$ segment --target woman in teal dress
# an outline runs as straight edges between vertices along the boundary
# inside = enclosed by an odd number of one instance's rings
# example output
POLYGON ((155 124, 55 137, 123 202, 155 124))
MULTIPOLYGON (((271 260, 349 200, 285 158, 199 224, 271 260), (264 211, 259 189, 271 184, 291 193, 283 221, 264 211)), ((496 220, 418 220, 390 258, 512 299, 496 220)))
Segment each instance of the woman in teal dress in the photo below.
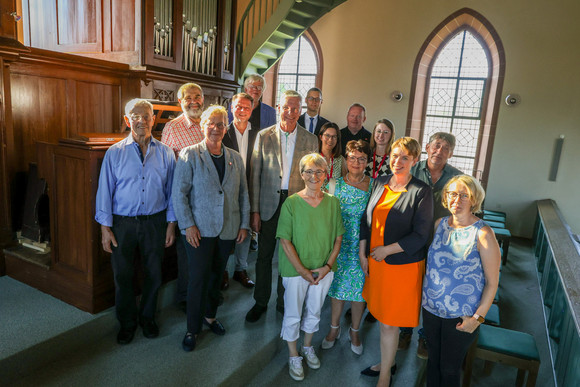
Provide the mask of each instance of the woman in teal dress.
POLYGON ((369 145, 364 141, 349 141, 346 148, 346 161, 348 172, 345 176, 331 181, 328 186, 329 192, 338 198, 340 202, 343 221, 346 231, 343 237, 341 249, 337 261, 337 270, 328 294, 331 298, 331 306, 332 312, 330 330, 322 344, 322 349, 329 349, 333 347, 341 332, 340 325, 340 318, 346 301, 350 301, 352 305, 352 323, 349 329, 349 341, 351 341, 351 349, 355 354, 362 355, 363 347, 358 333, 365 306, 365 302, 362 296, 362 291, 365 279, 359 260, 359 236, 360 220, 369 199, 373 179, 365 175, 364 171, 371 153, 369 145))

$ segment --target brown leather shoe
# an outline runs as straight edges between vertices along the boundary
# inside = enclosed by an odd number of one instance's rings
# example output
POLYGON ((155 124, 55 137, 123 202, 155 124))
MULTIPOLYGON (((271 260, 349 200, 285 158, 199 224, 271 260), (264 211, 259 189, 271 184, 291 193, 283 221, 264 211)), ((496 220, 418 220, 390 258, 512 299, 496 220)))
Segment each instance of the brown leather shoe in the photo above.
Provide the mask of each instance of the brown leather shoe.
POLYGON ((223 278, 221 286, 221 290, 226 290, 229 286, 229 275, 227 271, 224 271, 223 278))
POLYGON ((237 281, 241 283, 244 287, 248 288, 252 288, 256 285, 255 284, 249 277, 245 269, 241 271, 235 271, 233 276, 232 278, 237 281))

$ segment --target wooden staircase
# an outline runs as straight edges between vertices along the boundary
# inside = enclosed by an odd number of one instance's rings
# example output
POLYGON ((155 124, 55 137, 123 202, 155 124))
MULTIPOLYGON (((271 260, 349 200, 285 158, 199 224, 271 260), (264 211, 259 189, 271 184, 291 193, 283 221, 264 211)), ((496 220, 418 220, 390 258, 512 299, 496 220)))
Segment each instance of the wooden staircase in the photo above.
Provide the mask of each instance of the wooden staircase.
POLYGON ((274 65, 295 40, 308 28, 324 15, 347 0, 252 0, 248 6, 240 22, 237 38, 236 46, 238 54, 238 79, 240 84, 247 75, 257 73, 262 74, 274 65))

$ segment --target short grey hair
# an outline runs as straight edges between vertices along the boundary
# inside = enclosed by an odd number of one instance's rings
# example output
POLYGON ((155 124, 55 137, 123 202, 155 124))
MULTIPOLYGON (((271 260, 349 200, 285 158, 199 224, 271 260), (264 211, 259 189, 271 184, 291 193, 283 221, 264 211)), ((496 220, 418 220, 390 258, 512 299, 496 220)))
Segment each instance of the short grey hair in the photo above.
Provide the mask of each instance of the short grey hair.
POLYGON ((456 140, 454 135, 450 133, 444 132, 436 132, 430 136, 428 144, 429 143, 430 144, 439 139, 446 141, 449 145, 452 152, 454 149, 456 144, 456 140))
POLYGON ((312 164, 326 171, 328 167, 327 161, 326 160, 323 156, 318 153, 312 153, 306 155, 302 157, 299 163, 299 167, 301 175, 303 173, 306 166, 307 165, 312 164))
POLYGON ((244 85, 243 83, 244 90, 248 85, 248 84, 260 81, 262 85, 262 91, 266 90, 267 85, 266 82, 265 78, 261 75, 257 74, 251 74, 253 75, 249 75, 244 81, 244 85))
POLYGON ((299 98, 300 102, 300 105, 302 105, 302 98, 301 94, 294 90, 285 90, 282 94, 280 98, 280 102, 281 104, 283 100, 286 101, 290 98, 299 98))
POLYGON ((152 104, 148 101, 144 99, 136 98, 135 98, 131 100, 125 105, 125 116, 129 117, 130 115, 136 107, 145 107, 149 109, 150 109, 151 113, 154 114, 154 108, 152 104))

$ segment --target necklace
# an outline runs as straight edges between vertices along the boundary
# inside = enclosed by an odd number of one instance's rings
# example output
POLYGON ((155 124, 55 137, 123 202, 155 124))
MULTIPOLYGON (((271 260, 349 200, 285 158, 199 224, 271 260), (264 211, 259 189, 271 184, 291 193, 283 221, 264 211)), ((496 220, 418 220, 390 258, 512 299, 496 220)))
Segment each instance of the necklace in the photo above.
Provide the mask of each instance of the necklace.
POLYGON ((389 185, 392 190, 393 190, 397 189, 401 187, 405 187, 409 182, 411 179, 411 175, 409 175, 406 179, 405 183, 401 184, 394 183, 391 183, 391 180, 395 177, 393 176, 389 181, 389 185))
POLYGON ((214 153, 209 152, 210 154, 213 158, 218 158, 222 157, 224 153, 223 148, 224 147, 220 148, 220 153, 217 155, 212 154, 214 153))
POLYGON ((349 176, 350 172, 346 174, 345 178, 348 183, 352 185, 357 185, 363 182, 366 176, 363 174, 361 179, 358 182, 354 183, 349 179, 349 176))

